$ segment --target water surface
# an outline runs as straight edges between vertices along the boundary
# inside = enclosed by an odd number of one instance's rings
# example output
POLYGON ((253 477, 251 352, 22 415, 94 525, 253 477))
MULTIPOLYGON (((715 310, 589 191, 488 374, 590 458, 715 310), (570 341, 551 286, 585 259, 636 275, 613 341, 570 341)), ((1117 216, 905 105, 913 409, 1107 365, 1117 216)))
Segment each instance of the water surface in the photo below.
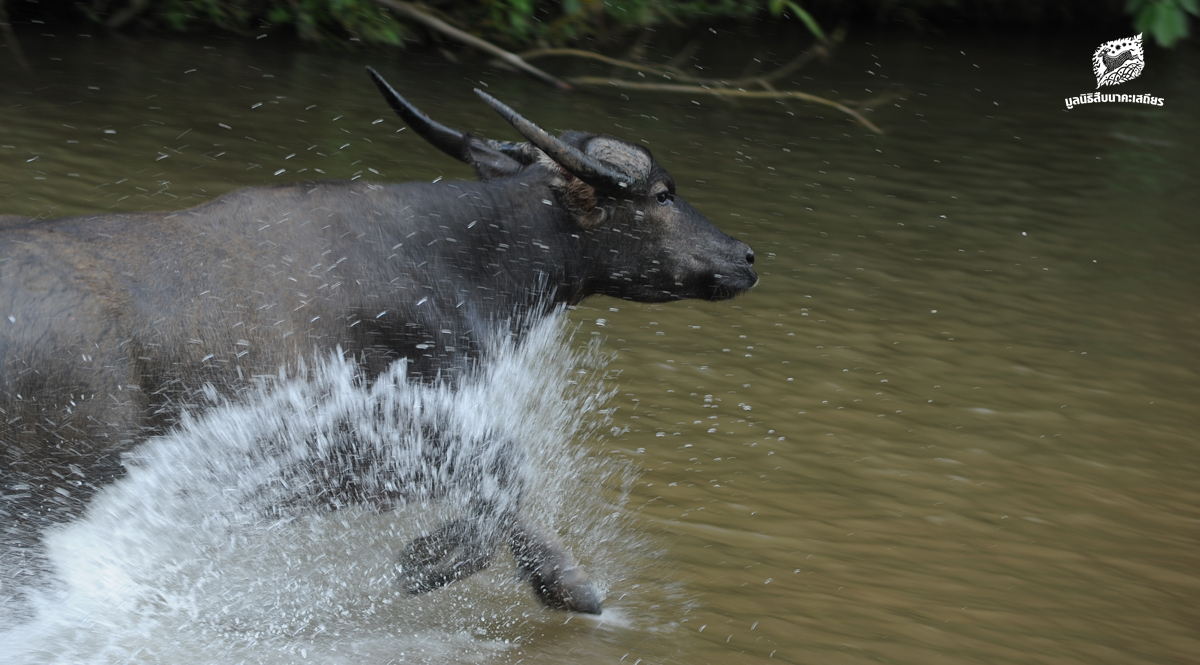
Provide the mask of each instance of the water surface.
MULTIPOLYGON (((120 639, 89 651, 84 631, 70 648, 47 643, 36 661, 169 662, 224 662, 230 654, 263 662, 318 654, 323 662, 611 662, 1184 663, 1200 655, 1198 399, 1200 395, 1200 228, 1195 224, 1200 170, 1200 61, 1194 49, 1149 52, 1145 74, 1119 91, 1163 96, 1165 107, 1108 104, 1064 110, 1062 98, 1092 91, 1089 40, 859 36, 830 63, 805 69, 796 81, 819 95, 872 100, 868 114, 888 133, 878 136, 823 107, 613 93, 563 95, 482 64, 457 65, 395 53, 331 55, 264 40, 191 39, 130 42, 28 34, 26 48, 36 73, 0 76, 0 213, 42 216, 190 207, 234 188, 317 177, 394 181, 470 177, 469 170, 421 143, 380 101, 361 68, 371 63, 428 113, 446 124, 500 139, 514 134, 470 92, 480 85, 548 128, 605 132, 645 142, 678 181, 680 194, 758 252, 761 284, 732 302, 644 305, 593 298, 569 315, 576 346, 597 335, 617 357, 605 368, 620 387, 604 429, 561 442, 611 471, 632 462, 642 473, 623 495, 620 473, 598 474, 588 495, 627 499, 617 537, 631 545, 576 552, 607 582, 607 613, 598 620, 543 611, 513 586, 503 565, 446 593, 455 611, 394 613, 392 625, 328 608, 326 630, 347 635, 341 642, 310 633, 256 642, 237 625, 285 590, 252 586, 229 610, 245 614, 172 638, 193 648, 174 650, 148 624, 116 625, 120 639)), ((321 524, 368 549, 387 526, 363 516, 353 525, 321 524)))

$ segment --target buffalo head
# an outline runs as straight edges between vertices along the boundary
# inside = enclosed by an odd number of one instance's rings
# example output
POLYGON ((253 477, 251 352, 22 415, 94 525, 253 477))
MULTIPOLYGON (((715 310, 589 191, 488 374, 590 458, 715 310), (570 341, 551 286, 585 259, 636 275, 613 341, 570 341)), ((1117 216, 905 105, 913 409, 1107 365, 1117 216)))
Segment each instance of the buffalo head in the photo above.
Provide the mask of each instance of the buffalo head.
POLYGON ((733 297, 756 285, 758 278, 752 267, 755 255, 748 245, 721 232, 708 219, 677 194, 675 181, 657 162, 647 148, 616 137, 573 131, 554 137, 483 91, 474 91, 528 140, 520 143, 486 139, 443 126, 414 108, 371 68, 367 69, 389 104, 412 129, 443 152, 474 167, 481 180, 493 183, 519 177, 522 183, 542 180, 571 220, 573 236, 579 238, 592 263, 585 291, 642 302, 657 302, 689 298, 720 300, 733 297))

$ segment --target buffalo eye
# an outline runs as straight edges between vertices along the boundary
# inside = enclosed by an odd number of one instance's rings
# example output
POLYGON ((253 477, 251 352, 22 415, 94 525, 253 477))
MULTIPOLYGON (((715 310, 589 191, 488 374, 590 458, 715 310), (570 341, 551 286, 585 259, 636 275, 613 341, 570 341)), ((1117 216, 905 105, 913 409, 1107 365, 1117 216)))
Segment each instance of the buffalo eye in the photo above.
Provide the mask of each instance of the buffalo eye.
POLYGON ((674 194, 668 191, 662 191, 656 195, 656 199, 659 204, 664 206, 670 204, 674 202, 675 198, 674 194))

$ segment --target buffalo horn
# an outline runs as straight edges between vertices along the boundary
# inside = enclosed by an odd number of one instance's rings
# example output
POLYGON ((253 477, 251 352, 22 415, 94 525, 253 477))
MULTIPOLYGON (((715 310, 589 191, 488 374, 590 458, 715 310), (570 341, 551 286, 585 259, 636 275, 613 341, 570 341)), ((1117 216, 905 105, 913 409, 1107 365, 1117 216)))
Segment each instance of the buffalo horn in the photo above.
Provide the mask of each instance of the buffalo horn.
MULTIPOLYGON (((467 164, 475 164, 468 147, 468 136, 464 133, 440 124, 424 114, 400 95, 369 65, 367 71, 389 105, 404 121, 410 127, 429 143, 443 152, 467 164)), ((527 144, 478 139, 494 149, 523 163, 531 161, 527 144)))
POLYGON ((555 137, 523 117, 506 105, 479 89, 475 89, 476 94, 495 110, 521 134, 574 176, 594 187, 609 189, 614 187, 627 188, 635 185, 636 181, 629 176, 601 163, 555 137))
POLYGON ((375 84, 385 98, 390 107, 416 132, 432 145, 447 154, 465 163, 471 163, 467 148, 466 136, 462 132, 444 126, 425 115, 401 96, 372 68, 368 66, 367 70, 375 84))

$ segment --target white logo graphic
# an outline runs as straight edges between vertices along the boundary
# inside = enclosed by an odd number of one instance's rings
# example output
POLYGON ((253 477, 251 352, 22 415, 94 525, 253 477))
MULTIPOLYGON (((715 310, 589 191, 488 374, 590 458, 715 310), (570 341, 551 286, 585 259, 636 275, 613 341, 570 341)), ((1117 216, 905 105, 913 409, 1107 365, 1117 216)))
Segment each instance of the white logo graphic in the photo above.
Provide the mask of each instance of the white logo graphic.
MULTIPOLYGON (((1121 84, 1136 78, 1143 72, 1145 64, 1142 40, 1142 33, 1132 37, 1110 41, 1103 44, 1094 52, 1092 60, 1098 89, 1104 86, 1121 84)), ((1162 107, 1166 102, 1161 98, 1148 94, 1115 94, 1092 92, 1065 99, 1066 110, 1072 110, 1076 105, 1117 102, 1145 104, 1162 107)))
POLYGON ((1093 54, 1093 67, 1097 82, 1097 87, 1120 84, 1138 77, 1142 72, 1145 65, 1142 42, 1142 33, 1133 37, 1115 40, 1104 43, 1093 54))

